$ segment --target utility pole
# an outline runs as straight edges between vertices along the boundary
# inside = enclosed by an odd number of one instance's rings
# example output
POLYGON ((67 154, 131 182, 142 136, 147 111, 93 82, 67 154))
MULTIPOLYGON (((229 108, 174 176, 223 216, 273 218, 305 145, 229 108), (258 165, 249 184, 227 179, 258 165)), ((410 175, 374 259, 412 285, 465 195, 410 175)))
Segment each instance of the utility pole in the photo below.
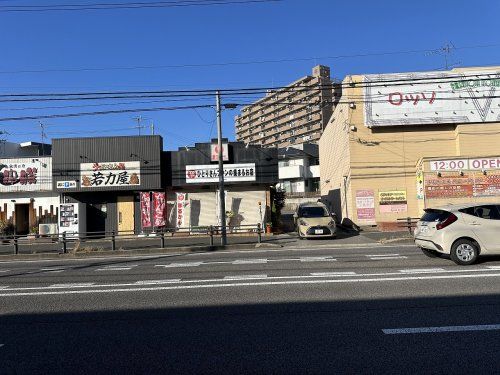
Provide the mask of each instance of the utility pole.
POLYGON ((155 122, 151 121, 150 129, 151 131, 151 135, 155 135, 155 128, 154 123, 155 122))
POLYGON ((137 121, 137 125, 138 126, 134 127, 138 129, 138 133, 139 137, 141 134, 141 130, 143 127, 141 124, 143 119, 142 116, 139 115, 138 117, 132 118, 137 121))
POLYGON ((216 108, 217 118, 218 152, 219 188, 219 205, 221 225, 221 245, 224 246, 227 244, 226 221, 225 202, 224 179, 223 161, 222 138, 222 128, 221 113, 220 92, 216 90, 216 108))
POLYGON ((44 124, 41 122, 39 122, 39 125, 41 129, 41 137, 42 147, 41 145, 42 150, 41 151, 42 155, 40 156, 44 156, 44 147, 46 135, 44 127, 44 124))

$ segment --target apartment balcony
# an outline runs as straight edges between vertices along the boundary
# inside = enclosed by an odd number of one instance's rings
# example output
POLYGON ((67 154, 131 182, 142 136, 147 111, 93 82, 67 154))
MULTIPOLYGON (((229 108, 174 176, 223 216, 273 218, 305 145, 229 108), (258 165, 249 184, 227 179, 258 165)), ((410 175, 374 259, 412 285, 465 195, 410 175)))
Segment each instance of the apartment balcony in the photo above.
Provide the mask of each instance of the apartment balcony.
POLYGON ((307 168, 306 178, 319 178, 320 176, 320 166, 318 165, 312 165, 307 168))
POLYGON ((295 165, 293 166, 279 167, 279 178, 280 180, 293 179, 300 178, 304 178, 304 167, 301 165, 295 165))

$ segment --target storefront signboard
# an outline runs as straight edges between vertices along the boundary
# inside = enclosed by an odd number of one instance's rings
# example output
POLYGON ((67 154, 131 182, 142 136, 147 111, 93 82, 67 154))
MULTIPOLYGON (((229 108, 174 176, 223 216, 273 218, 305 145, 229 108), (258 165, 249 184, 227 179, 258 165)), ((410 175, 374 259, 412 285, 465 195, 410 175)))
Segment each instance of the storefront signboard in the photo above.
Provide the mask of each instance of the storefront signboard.
POLYGON ((364 92, 365 114, 365 122, 367 127, 425 124, 475 123, 499 122, 498 113, 492 109, 497 108, 500 104, 500 70, 477 70, 462 72, 444 72, 440 71, 391 74, 365 75, 362 83, 364 92))
POLYGON ((357 215, 358 221, 367 222, 373 222, 375 219, 375 205, 374 190, 356 190, 356 203, 357 215))
POLYGON ((491 158, 482 158, 462 159, 440 160, 433 160, 429 162, 431 171, 447 171, 470 170, 483 170, 500 169, 500 157, 495 157, 491 158))
POLYGON ((41 157, 39 158, 28 158, 6 159, 0 159, 0 192, 37 191, 52 190, 52 161, 50 157, 41 157))
MULTIPOLYGON (((219 172, 218 165, 186 165, 186 183, 195 184, 210 183, 219 182, 219 172)), ((243 164, 224 164, 224 180, 227 182, 235 182, 256 181, 256 172, 255 163, 247 163, 243 164)))
POLYGON ((107 162, 85 163, 80 163, 81 188, 88 188, 117 187, 124 186, 135 186, 139 187, 141 183, 140 178, 140 161, 130 161, 128 162, 107 162))
POLYGON ((427 199, 450 198, 455 198, 472 197, 473 191, 474 180, 472 176, 463 174, 463 176, 459 175, 454 175, 439 177, 435 176, 431 177, 426 176, 425 183, 425 194, 427 199))
POLYGON ((395 191, 383 191, 379 192, 379 209, 380 213, 401 213, 407 211, 407 196, 406 191, 400 190, 395 191))
MULTIPOLYGON (((219 149, 218 144, 211 144, 211 161, 214 162, 219 160, 218 157, 219 149)), ((222 146, 222 151, 223 161, 229 161, 228 145, 227 143, 223 143, 222 146)))
POLYGON ((71 181, 57 181, 56 185, 57 189, 68 189, 77 188, 77 181, 73 180, 71 181))

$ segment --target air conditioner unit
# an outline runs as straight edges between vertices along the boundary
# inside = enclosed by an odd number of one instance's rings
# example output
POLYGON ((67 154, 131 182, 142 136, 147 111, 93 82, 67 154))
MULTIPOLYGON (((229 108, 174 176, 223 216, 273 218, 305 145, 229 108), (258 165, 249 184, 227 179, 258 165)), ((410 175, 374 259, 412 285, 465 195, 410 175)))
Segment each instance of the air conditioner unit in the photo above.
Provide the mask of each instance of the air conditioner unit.
POLYGON ((53 235, 57 234, 58 230, 58 225, 56 224, 39 224, 39 234, 42 235, 53 235))

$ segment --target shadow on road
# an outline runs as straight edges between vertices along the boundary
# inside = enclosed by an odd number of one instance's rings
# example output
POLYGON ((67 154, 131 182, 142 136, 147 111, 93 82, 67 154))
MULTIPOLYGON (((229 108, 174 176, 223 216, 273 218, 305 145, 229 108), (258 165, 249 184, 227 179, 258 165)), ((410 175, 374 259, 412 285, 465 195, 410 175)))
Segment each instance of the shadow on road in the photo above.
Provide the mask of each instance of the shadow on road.
MULTIPOLYGON (((499 323, 500 295, 483 296, 342 301, 327 302, 258 304, 180 308, 125 310, 45 314, 4 315, 0 318, 0 374, 77 374, 126 374, 277 373, 281 374, 304 373, 493 373, 500 367, 498 352, 499 331, 488 332, 399 335, 384 335, 381 330, 388 328, 418 327, 499 323), (474 348, 474 361, 463 354, 463 348, 474 348)), ((119 295, 129 299, 131 295, 119 295)))

